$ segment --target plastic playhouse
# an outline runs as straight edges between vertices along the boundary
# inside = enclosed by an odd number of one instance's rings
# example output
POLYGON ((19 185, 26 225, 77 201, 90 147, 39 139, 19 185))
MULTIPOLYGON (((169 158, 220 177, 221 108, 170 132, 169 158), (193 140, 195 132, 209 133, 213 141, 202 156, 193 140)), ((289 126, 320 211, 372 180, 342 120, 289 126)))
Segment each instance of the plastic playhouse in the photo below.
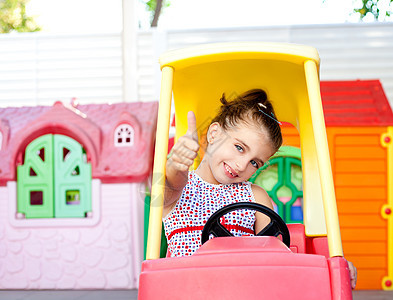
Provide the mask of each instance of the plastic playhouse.
POLYGON ((258 299, 262 296, 267 299, 352 299, 347 263, 344 259, 335 198, 334 186, 320 93, 319 74, 319 57, 317 51, 311 47, 296 45, 268 43, 230 43, 226 44, 212 44, 167 52, 161 56, 162 81, 158 120, 158 127, 154 163, 149 232, 147 247, 147 260, 143 262, 139 288, 139 299, 258 299), (283 237, 283 241, 271 236, 239 237, 219 237, 208 240, 193 256, 173 258, 160 258, 161 227, 165 166, 168 143, 168 134, 172 93, 175 106, 176 128, 176 137, 182 136, 187 130, 187 112, 191 110, 196 112, 198 135, 202 136, 219 106, 219 99, 224 91, 227 95, 239 94, 252 88, 262 88, 267 92, 274 105, 278 120, 295 125, 300 137, 303 202, 303 224, 286 224, 290 234, 290 240, 283 237))
POLYGON ((143 257, 143 219, 145 182, 151 173, 157 109, 157 103, 133 103, 77 105, 65 105, 57 101, 53 106, 19 107, 0 108, 0 266, 0 289, 136 289, 140 270, 140 263, 143 257))

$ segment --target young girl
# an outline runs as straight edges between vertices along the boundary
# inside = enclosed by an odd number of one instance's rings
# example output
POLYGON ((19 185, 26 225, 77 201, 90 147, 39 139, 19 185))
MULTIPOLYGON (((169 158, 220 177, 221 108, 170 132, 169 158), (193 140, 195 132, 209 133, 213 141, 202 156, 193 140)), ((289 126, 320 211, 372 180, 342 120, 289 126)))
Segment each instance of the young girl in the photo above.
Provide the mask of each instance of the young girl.
MULTIPOLYGON (((256 202, 272 209, 272 202, 264 189, 247 181, 257 169, 264 165, 269 159, 280 147, 282 143, 280 124, 276 118, 273 107, 266 94, 263 90, 255 89, 244 93, 232 101, 228 102, 224 95, 221 99, 222 105, 218 114, 212 121, 207 132, 207 148, 203 159, 196 171, 188 171, 197 155, 199 148, 195 116, 193 112, 188 112, 188 132, 178 140, 172 149, 166 165, 166 185, 165 189, 163 218, 168 245, 168 250, 171 256, 183 256, 193 254, 201 245, 201 232, 209 217, 217 210, 229 204, 237 202, 256 202)), ((224 219, 225 226, 236 236, 253 234, 260 231, 271 221, 264 215, 246 210, 239 210, 226 215, 224 219)), ((348 261, 352 288, 356 287, 357 271, 353 264, 348 261)))
MULTIPOLYGON (((207 133, 207 139, 208 145, 203 159, 196 171, 188 172, 189 168, 193 163, 199 149, 195 116, 191 111, 188 115, 188 132, 176 142, 172 150, 166 166, 166 185, 164 207, 164 220, 165 230, 168 242, 168 249, 172 256, 192 255, 201 246, 201 232, 206 222, 215 211, 229 204, 237 202, 257 202, 272 209, 272 203, 268 195, 262 188, 246 181, 279 149, 282 143, 281 131, 272 106, 264 90, 250 90, 232 101, 228 102, 223 95, 221 99, 222 104, 220 112, 212 121, 207 133)), ((261 214, 256 214, 248 210, 239 210, 225 216, 225 225, 235 236, 246 235, 252 235, 265 227, 270 222, 269 218, 261 214)))

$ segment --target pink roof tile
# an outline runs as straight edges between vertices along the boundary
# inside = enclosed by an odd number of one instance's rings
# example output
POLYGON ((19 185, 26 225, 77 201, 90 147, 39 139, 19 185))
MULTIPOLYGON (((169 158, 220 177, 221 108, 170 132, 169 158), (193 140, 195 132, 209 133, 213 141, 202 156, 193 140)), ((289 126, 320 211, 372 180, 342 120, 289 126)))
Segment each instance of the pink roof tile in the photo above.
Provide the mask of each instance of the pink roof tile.
POLYGON ((99 178, 105 182, 118 182, 141 181, 145 180, 151 171, 158 104, 157 102, 146 102, 78 105, 74 107, 57 102, 52 106, 18 107, 0 108, 0 131, 7 133, 3 138, 3 146, 0 151, 0 184, 4 184, 8 181, 16 179, 16 165, 22 163, 24 149, 31 141, 43 134, 51 133, 68 135, 83 145, 92 164, 92 178, 99 178), (133 147, 114 147, 114 131, 121 122, 131 125, 135 131, 135 142, 133 147))

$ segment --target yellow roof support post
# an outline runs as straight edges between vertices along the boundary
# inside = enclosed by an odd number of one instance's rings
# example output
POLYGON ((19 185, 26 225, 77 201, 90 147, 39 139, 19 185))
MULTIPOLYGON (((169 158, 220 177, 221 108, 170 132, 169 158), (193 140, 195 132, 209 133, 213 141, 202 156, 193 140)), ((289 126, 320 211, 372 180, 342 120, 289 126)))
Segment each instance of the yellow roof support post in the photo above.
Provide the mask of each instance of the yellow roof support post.
POLYGON ((162 70, 162 83, 160 93, 160 98, 157 125, 156 138, 153 173, 150 210, 148 235, 146 255, 146 259, 158 259, 160 256, 160 247, 162 227, 162 219, 164 195, 165 183, 165 169, 167 157, 167 151, 161 151, 164 149, 168 149, 169 129, 170 121, 170 114, 172 95, 173 71, 173 67, 165 66, 162 70))
POLYGON ((314 61, 308 60, 304 63, 307 89, 308 91, 312 125, 313 129, 316 148, 316 152, 317 166, 319 170, 319 177, 325 179, 321 185, 322 197, 324 205, 324 210, 326 222, 327 235, 329 247, 329 254, 331 257, 338 256, 343 256, 343 253, 336 202, 334 190, 334 185, 330 161, 329 151, 326 132, 320 90, 318 71, 317 67, 314 61))

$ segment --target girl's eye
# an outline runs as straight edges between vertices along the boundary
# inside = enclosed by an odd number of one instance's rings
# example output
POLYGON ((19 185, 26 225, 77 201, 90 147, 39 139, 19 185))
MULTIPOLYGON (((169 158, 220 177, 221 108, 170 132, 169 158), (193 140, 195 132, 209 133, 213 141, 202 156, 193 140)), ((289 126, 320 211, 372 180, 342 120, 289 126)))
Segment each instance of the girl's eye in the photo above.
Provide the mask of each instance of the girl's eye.
POLYGON ((241 146, 237 145, 235 145, 236 149, 240 152, 243 152, 243 148, 241 146))
POLYGON ((258 169, 259 167, 258 168, 258 163, 253 160, 252 160, 249 162, 253 165, 252 166, 258 169))

